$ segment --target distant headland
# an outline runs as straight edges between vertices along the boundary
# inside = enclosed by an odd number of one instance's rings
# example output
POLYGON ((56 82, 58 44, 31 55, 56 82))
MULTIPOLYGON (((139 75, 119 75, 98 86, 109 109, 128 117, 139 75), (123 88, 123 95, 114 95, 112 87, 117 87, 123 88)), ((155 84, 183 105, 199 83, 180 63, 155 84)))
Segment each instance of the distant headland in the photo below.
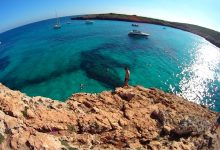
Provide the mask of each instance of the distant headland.
POLYGON ((184 23, 173 22, 156 19, 145 17, 134 15, 117 14, 113 13, 109 13, 107 14, 96 14, 86 15, 74 17, 70 18, 73 20, 85 20, 89 19, 100 20, 112 20, 123 21, 136 22, 145 23, 154 24, 172 27, 175 28, 190 32, 198 35, 204 38, 208 41, 217 46, 218 47, 220 47, 220 32, 210 29, 196 25, 184 23))

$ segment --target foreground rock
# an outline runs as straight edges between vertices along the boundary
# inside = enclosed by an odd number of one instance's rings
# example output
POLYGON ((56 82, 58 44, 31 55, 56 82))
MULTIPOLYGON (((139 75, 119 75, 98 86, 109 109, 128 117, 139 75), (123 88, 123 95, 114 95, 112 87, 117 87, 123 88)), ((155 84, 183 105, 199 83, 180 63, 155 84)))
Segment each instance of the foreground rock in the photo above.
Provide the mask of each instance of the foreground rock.
POLYGON ((129 149, 172 150, 182 149, 186 150, 209 149, 217 150, 219 146, 218 139, 219 133, 210 134, 210 126, 215 122, 216 114, 201 106, 187 101, 182 98, 175 95, 165 93, 157 89, 147 89, 140 86, 124 88, 118 88, 113 92, 103 92, 99 94, 92 94, 82 93, 73 95, 64 103, 41 97, 29 97, 17 91, 13 91, 0 84, 0 149, 6 150, 14 149, 18 149, 22 150, 27 149, 68 149, 129 149))

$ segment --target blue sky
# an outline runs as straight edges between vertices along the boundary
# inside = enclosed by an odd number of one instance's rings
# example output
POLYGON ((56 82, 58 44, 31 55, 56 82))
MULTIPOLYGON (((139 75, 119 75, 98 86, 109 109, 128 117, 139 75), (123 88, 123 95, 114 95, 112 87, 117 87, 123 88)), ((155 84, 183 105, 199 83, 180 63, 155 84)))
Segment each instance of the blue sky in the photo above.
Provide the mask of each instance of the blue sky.
POLYGON ((198 25, 210 28, 215 30, 220 31, 220 0, 113 0, 109 1, 103 0, 0 0, 0 33, 10 29, 26 24, 46 19, 55 17, 55 9, 59 16, 64 16, 84 14, 97 13, 107 13, 111 12, 127 14, 133 14, 172 21, 189 23, 198 25))

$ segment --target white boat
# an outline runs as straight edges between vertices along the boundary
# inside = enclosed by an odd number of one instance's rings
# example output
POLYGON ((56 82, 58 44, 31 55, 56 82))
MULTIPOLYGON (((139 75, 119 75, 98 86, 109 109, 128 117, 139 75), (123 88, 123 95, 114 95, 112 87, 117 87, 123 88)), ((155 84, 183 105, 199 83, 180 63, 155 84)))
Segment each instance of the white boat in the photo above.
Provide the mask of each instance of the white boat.
POLYGON ((59 24, 55 24, 54 27, 54 29, 60 29, 61 27, 61 25, 59 24))
POLYGON ((87 24, 93 24, 94 22, 95 21, 87 20, 84 22, 87 24))
POLYGON ((136 27, 140 26, 137 24, 132 24, 132 26, 136 27))
POLYGON ((131 36, 149 36, 151 34, 145 33, 137 30, 133 30, 129 32, 128 35, 131 36))
POLYGON ((61 27, 60 21, 58 17, 57 16, 57 12, 56 14, 56 22, 53 27, 55 29, 60 29, 61 27))

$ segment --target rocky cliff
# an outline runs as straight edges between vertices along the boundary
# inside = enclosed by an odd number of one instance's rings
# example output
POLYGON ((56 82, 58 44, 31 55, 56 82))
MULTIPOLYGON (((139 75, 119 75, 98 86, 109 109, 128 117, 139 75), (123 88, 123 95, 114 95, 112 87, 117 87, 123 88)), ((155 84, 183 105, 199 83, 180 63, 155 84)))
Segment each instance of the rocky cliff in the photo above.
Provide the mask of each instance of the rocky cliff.
POLYGON ((210 132, 210 126, 215 122, 216 114, 205 107, 195 104, 175 95, 166 93, 157 89, 147 89, 140 86, 123 88, 118 88, 113 92, 109 91, 96 94, 81 93, 72 95, 65 103, 41 97, 30 97, 18 91, 13 91, 0 84, 0 149, 6 150, 15 149, 25 150, 32 149, 61 149, 65 150, 84 149, 128 149, 173 150, 182 149, 186 150, 209 149, 218 149, 219 145, 218 141, 219 131, 212 134, 210 132))

